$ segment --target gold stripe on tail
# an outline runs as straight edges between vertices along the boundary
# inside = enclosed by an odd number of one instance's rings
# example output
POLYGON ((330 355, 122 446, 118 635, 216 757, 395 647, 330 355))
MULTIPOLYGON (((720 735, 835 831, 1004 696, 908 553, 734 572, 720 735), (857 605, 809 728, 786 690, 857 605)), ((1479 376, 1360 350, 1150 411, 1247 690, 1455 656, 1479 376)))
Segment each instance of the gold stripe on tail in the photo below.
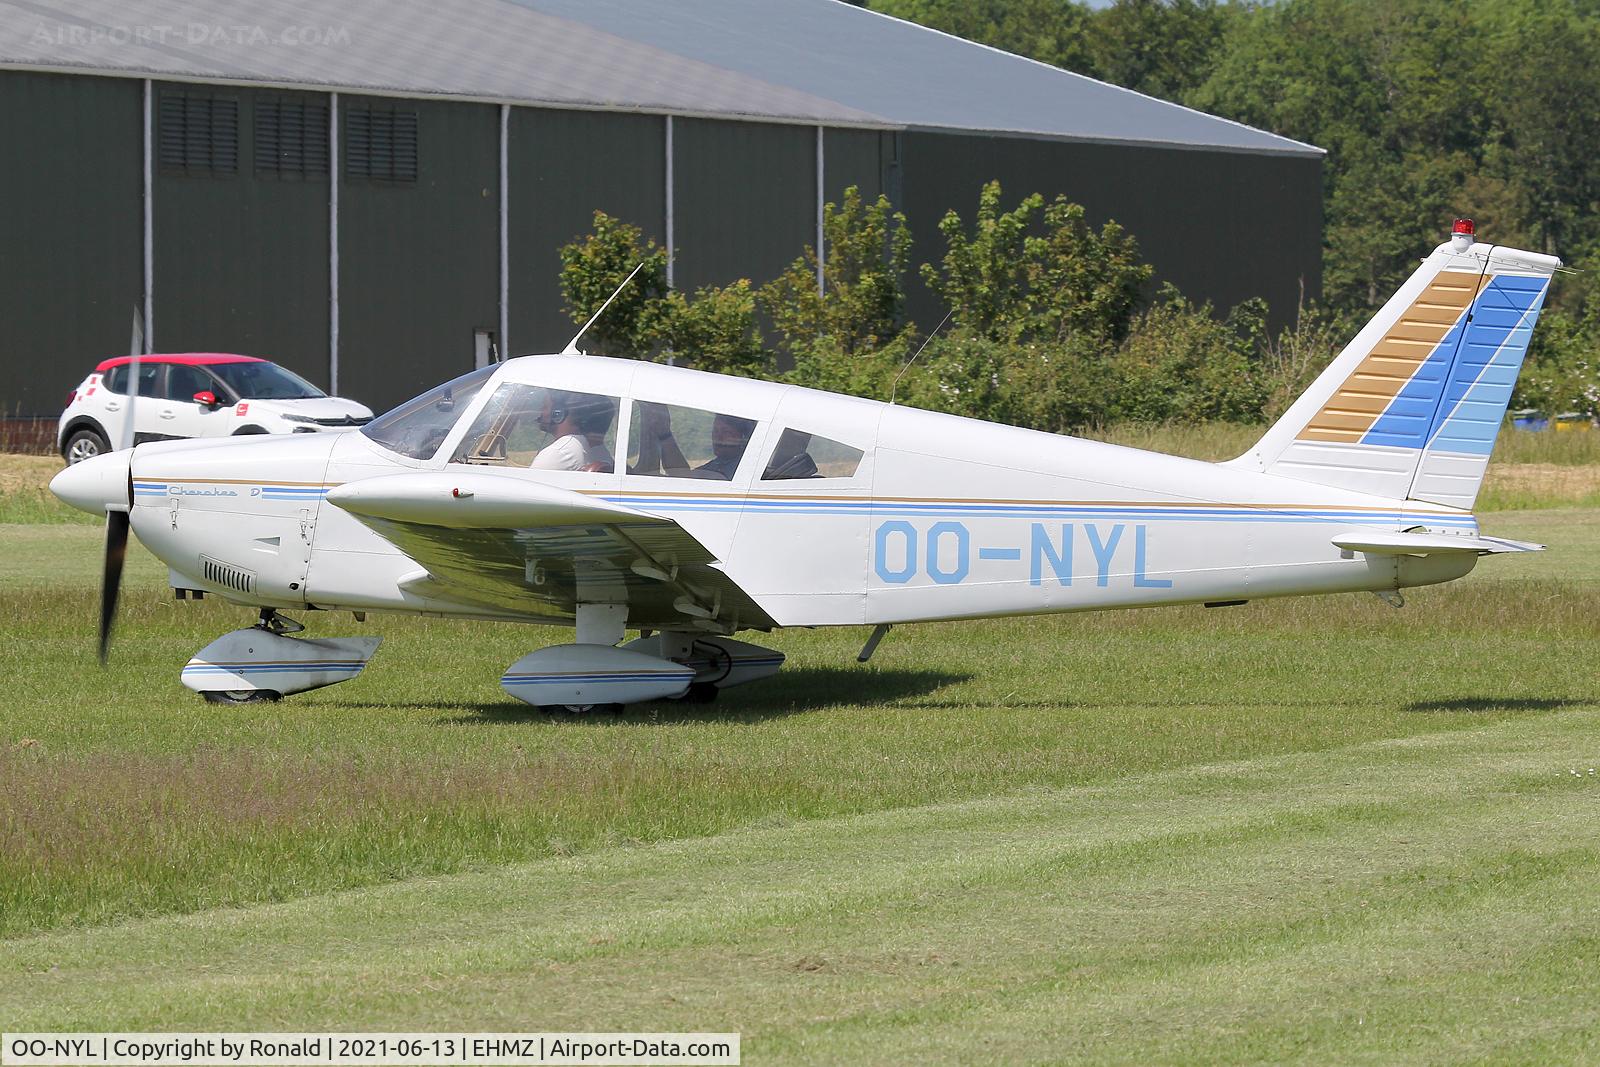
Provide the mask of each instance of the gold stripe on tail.
POLYGON ((1456 323, 1493 276, 1469 272, 1443 271, 1423 291, 1298 435, 1298 440, 1358 443, 1456 323))

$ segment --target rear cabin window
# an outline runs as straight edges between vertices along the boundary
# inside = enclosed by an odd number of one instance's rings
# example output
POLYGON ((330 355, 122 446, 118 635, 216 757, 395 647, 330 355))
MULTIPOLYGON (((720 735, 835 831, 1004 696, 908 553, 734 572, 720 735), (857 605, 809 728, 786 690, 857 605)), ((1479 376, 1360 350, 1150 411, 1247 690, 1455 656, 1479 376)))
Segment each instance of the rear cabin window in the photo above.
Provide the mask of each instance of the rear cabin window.
MULTIPOLYGON (((149 397, 155 395, 163 380, 162 373, 165 368, 165 364, 149 362, 141 362, 140 367, 138 392, 140 396, 149 397)), ((120 364, 107 371, 102 380, 102 385, 109 391, 125 395, 129 394, 130 370, 131 364, 120 364)))
POLYGON ((811 433, 789 428, 784 430, 762 474, 762 481, 823 478, 849 478, 854 476, 864 454, 862 450, 811 433))
POLYGON ((615 470, 614 451, 616 444, 618 399, 610 396, 507 382, 499 387, 468 430, 452 462, 479 465, 611 473, 615 470))
POLYGON ((630 423, 628 473, 643 476, 727 480, 732 478, 747 449, 756 425, 755 420, 701 409, 643 401, 634 404, 630 423))

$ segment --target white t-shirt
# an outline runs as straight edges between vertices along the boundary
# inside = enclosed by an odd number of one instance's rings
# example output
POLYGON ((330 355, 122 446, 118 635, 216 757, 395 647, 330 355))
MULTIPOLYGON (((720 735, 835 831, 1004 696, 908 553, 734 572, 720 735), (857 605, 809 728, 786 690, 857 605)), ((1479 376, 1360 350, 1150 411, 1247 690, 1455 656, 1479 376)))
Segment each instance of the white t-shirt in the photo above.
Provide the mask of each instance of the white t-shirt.
POLYGON ((614 460, 604 445, 590 445, 585 437, 579 434, 569 434, 558 439, 547 446, 538 453, 531 465, 531 469, 562 470, 582 470, 586 467, 597 464, 604 466, 612 465, 614 460))

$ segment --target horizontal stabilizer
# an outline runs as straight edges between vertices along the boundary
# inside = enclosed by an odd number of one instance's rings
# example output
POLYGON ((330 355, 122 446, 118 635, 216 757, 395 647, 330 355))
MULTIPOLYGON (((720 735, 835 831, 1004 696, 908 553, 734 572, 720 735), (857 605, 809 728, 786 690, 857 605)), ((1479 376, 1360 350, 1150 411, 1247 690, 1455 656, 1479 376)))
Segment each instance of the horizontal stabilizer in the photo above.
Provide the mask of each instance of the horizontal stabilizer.
POLYGON ((463 529, 546 527, 612 523, 647 518, 643 513, 575 492, 516 477, 480 472, 420 472, 373 477, 345 483, 328 491, 327 501, 358 516, 463 529))
POLYGON ((1379 555, 1426 555, 1444 553, 1472 553, 1480 555, 1514 552, 1542 551, 1546 546, 1506 539, 1479 536, 1467 537, 1440 533, 1361 530, 1335 537, 1332 542, 1337 548, 1379 555))

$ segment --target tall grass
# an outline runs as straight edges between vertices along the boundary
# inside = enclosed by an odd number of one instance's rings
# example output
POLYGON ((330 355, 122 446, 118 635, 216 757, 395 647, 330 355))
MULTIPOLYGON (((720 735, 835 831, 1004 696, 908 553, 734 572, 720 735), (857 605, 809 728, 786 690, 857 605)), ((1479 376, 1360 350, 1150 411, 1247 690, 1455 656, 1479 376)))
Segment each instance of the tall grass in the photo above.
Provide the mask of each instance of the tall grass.
MULTIPOLYGON (((863 631, 781 632, 766 640, 791 656, 778 678, 728 693, 717 705, 646 704, 618 718, 546 718, 496 688, 499 671, 531 648, 570 639, 569 631, 377 616, 367 625, 387 642, 361 679, 274 705, 209 707, 176 681, 183 660, 218 634, 249 623, 250 612, 216 601, 174 603, 143 552, 134 559, 109 670, 92 666, 98 546, 91 530, 22 544, 44 570, 76 576, 0 582, 8 694, 0 733, 0 938, 70 925, 252 902, 601 848, 1039 788, 1076 785, 1221 760, 1327 749, 1357 741, 1438 732, 1597 699, 1593 665, 1600 656, 1600 584, 1570 574, 1562 557, 1519 559, 1526 581, 1473 581, 1415 592, 1405 613, 1359 596, 1269 602, 1222 610, 1186 608, 898 628, 867 668, 853 664, 863 631), (82 542, 69 570, 54 564, 66 541, 82 542)), ((349 618, 307 613, 312 635, 350 633, 349 618)))

